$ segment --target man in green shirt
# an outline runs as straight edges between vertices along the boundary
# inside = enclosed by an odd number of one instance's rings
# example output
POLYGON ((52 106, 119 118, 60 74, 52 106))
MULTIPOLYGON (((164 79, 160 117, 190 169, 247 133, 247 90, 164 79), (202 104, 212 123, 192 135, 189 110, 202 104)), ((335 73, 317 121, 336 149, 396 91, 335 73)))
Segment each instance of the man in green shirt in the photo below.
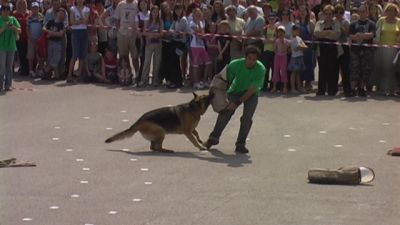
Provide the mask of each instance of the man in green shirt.
POLYGON ((260 52, 258 48, 254 46, 248 46, 245 51, 245 58, 242 58, 231 61, 227 68, 227 76, 229 84, 228 92, 229 105, 218 116, 216 123, 205 145, 209 149, 212 145, 216 145, 219 143, 219 139, 224 129, 230 120, 235 111, 240 104, 243 103, 243 113, 240 120, 240 128, 236 143, 235 152, 242 153, 248 153, 248 150, 245 145, 246 144, 246 140, 252 124, 252 119, 258 103, 258 96, 263 85, 266 70, 262 63, 258 59, 260 56, 260 52))

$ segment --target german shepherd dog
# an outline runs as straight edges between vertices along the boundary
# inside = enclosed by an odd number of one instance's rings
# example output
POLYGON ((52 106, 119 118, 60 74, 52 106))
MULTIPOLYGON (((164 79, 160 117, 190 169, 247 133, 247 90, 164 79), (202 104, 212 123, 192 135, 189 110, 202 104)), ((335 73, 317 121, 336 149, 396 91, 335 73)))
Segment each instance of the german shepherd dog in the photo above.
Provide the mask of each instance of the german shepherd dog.
POLYGON ((145 113, 128 129, 116 134, 105 141, 107 143, 127 138, 133 136, 138 130, 142 135, 143 137, 151 142, 150 149, 154 151, 173 153, 172 150, 163 149, 162 144, 166 134, 183 134, 200 150, 206 150, 202 142, 196 129, 201 117, 206 111, 213 97, 213 94, 199 96, 193 92, 194 97, 190 102, 178 105, 159 108, 145 113))

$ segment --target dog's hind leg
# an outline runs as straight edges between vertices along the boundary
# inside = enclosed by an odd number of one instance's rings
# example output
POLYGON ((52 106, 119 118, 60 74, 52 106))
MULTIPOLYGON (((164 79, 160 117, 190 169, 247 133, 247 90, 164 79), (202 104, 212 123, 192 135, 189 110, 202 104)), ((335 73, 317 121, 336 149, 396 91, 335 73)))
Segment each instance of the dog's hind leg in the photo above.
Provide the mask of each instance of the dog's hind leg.
POLYGON ((140 130, 141 133, 143 137, 151 142, 150 148, 153 152, 154 151, 169 153, 174 153, 172 152, 174 151, 165 149, 162 147, 162 143, 165 137, 165 133, 164 129, 158 126, 152 125, 148 126, 140 130))
POLYGON ((196 138, 199 143, 203 144, 203 142, 200 138, 198 131, 195 129, 192 131, 193 134, 196 138))
POLYGON ((192 132, 188 132, 186 133, 185 134, 185 135, 192 143, 193 144, 200 150, 206 150, 206 148, 201 144, 199 144, 199 143, 196 139, 192 132))

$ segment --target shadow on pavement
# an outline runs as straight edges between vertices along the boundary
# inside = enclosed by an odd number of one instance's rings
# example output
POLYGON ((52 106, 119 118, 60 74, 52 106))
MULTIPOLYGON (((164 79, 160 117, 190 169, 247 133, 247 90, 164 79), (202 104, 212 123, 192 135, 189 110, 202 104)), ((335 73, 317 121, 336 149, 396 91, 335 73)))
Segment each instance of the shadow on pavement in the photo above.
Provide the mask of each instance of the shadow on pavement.
POLYGON ((166 153, 150 151, 145 151, 137 152, 118 150, 108 149, 107 151, 124 153, 126 154, 138 156, 154 156, 161 157, 159 156, 168 157, 174 157, 185 158, 196 159, 216 163, 226 164, 229 167, 242 167, 246 164, 252 163, 249 155, 243 154, 226 154, 222 152, 217 149, 211 149, 208 151, 213 157, 208 154, 200 154, 203 152, 182 152, 166 153))

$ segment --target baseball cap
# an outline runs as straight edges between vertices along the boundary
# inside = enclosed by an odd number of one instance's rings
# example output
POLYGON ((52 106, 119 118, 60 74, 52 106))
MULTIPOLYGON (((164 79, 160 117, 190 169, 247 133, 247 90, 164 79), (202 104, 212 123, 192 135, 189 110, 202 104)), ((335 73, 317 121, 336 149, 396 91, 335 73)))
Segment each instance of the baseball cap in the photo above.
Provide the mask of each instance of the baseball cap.
POLYGON ((39 3, 37 2, 32 2, 31 4, 31 8, 35 7, 39 7, 39 3))
POLYGON ((281 30, 285 32, 286 32, 285 27, 283 25, 279 25, 281 26, 278 26, 277 30, 281 30))

